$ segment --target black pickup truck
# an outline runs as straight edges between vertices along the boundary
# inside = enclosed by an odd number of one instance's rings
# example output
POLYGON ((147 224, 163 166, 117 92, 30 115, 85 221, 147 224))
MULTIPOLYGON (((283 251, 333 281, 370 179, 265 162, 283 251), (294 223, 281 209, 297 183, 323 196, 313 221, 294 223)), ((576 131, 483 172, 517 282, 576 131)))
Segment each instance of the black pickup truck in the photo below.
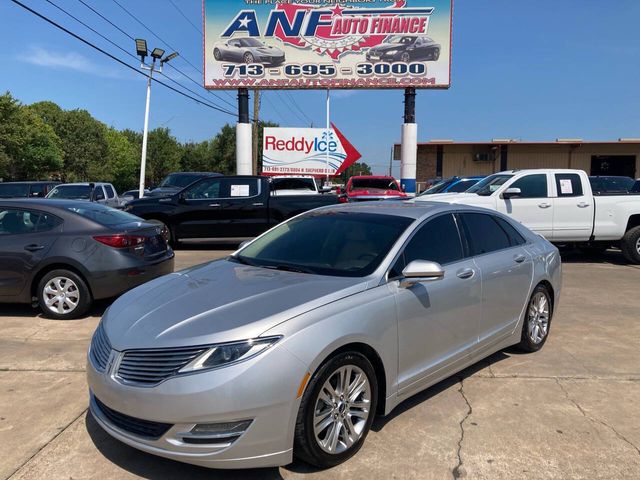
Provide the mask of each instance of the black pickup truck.
POLYGON ((338 203, 338 196, 330 194, 278 196, 270 195, 270 183, 267 177, 251 176, 206 177, 175 193, 162 197, 147 197, 129 202, 124 210, 147 220, 156 220, 166 225, 172 243, 192 239, 223 239, 231 241, 255 237, 276 224, 305 211, 319 207, 338 203))

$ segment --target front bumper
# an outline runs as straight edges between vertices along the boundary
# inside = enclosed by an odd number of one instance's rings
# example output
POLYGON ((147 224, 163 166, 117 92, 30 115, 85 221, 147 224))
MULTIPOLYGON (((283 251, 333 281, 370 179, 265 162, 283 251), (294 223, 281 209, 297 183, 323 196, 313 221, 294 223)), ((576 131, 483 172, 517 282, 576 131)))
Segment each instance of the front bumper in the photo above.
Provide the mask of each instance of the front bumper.
POLYGON ((275 346, 257 357, 232 366, 195 374, 173 377, 153 387, 132 386, 121 383, 109 369, 104 373, 97 372, 89 359, 87 366, 87 377, 90 390, 90 409, 98 424, 113 437, 137 449, 170 459, 211 468, 254 468, 286 465, 292 461, 293 434, 300 400, 296 396, 299 385, 306 372, 306 367, 285 349, 275 346), (185 438, 196 424, 232 422, 251 419, 251 424, 241 436, 233 441, 201 444, 188 443, 185 438), (156 439, 135 434, 116 425, 100 407, 96 399, 111 410, 135 419, 170 424, 167 431, 156 439))
POLYGON ((385 53, 375 53, 367 52, 366 57, 367 61, 375 63, 380 61, 391 62, 398 61, 400 57, 400 53, 389 54, 385 53))
POLYGON ((281 56, 261 56, 260 59, 260 63, 270 66, 277 66, 282 65, 285 61, 285 56, 283 55, 281 56))

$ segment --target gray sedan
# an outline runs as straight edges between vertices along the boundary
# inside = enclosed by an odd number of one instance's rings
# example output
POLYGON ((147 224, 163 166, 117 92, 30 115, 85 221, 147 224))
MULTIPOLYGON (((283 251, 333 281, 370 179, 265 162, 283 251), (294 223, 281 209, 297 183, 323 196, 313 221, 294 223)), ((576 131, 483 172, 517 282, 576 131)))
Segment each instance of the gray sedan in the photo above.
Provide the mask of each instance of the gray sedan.
POLYGON ((241 468, 286 465, 295 458, 326 468, 344 461, 360 449, 376 414, 387 415, 402 401, 498 350, 515 344, 530 353, 543 347, 561 289, 561 259, 555 246, 503 215, 480 208, 432 202, 381 202, 327 207, 308 212, 275 227, 228 257, 154 280, 122 296, 106 312, 92 340, 87 366, 91 414, 110 435, 140 450, 180 461, 214 468, 241 468))

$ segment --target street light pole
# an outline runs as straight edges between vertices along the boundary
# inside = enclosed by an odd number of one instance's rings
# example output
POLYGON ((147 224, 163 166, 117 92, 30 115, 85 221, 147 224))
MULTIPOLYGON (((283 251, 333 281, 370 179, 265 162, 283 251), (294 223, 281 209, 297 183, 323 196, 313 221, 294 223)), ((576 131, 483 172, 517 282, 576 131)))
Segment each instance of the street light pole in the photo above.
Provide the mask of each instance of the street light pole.
POLYGON ((146 166, 146 162, 148 138, 148 130, 150 106, 151 86, 153 74, 154 71, 162 72, 162 66, 179 55, 175 52, 168 55, 163 58, 165 51, 159 48, 155 48, 151 53, 152 61, 151 65, 147 65, 145 62, 148 52, 146 40, 142 39, 135 39, 137 55, 141 58, 141 69, 149 71, 147 85, 145 113, 141 159, 139 183, 139 198, 143 198, 145 188, 146 166), (159 61, 159 66, 156 68, 156 61, 159 61))

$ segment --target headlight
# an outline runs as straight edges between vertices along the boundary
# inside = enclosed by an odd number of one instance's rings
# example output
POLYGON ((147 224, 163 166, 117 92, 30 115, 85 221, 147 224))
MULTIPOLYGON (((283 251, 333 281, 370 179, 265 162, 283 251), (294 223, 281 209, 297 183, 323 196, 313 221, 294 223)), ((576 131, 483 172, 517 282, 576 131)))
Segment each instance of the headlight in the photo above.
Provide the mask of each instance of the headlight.
POLYGON ((384 53, 386 55, 394 55, 398 53, 398 50, 391 50, 384 53))
POLYGON ((269 337, 259 338, 215 345, 210 346, 204 353, 197 357, 179 371, 179 373, 188 373, 202 370, 213 369, 241 362, 260 354, 279 341, 283 337, 279 336, 269 337))

